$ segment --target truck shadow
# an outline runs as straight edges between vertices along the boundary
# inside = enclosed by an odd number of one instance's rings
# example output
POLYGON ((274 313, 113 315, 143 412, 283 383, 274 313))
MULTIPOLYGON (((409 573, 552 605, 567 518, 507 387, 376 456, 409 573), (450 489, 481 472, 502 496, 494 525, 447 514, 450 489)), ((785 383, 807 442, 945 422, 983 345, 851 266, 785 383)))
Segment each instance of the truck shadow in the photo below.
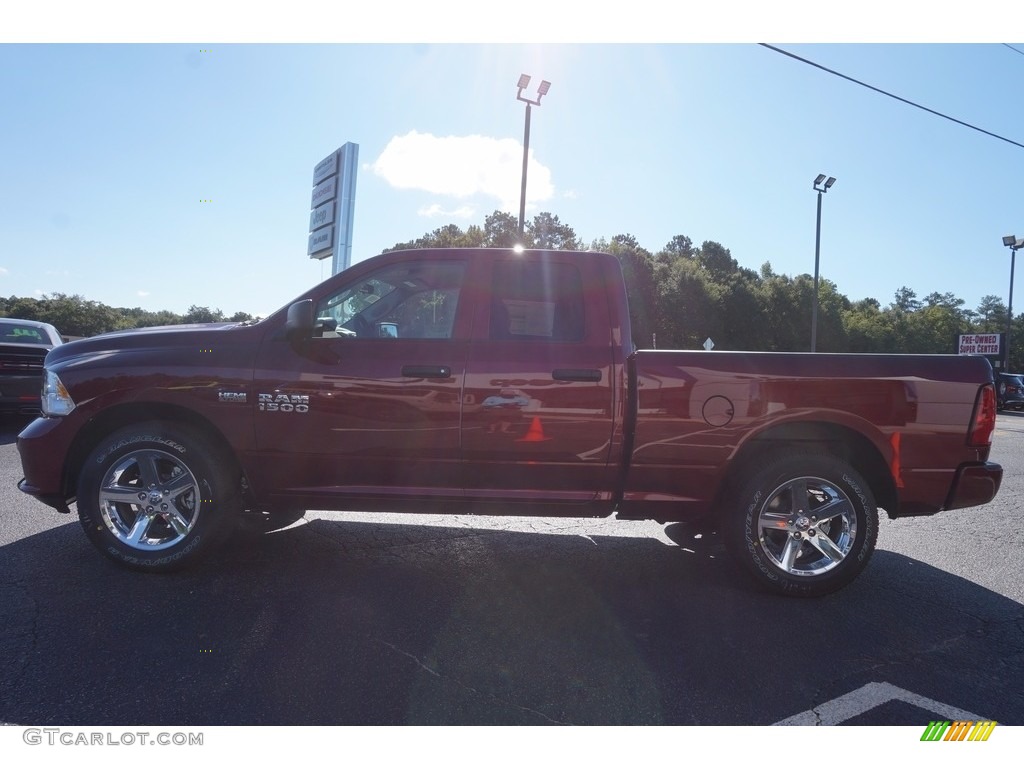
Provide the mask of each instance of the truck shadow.
POLYGON ((878 551, 865 574, 841 593, 815 600, 781 598, 754 591, 726 558, 714 532, 677 525, 666 530, 677 543, 633 534, 625 521, 622 536, 578 534, 576 521, 516 518, 508 529, 480 527, 472 518, 444 518, 430 525, 410 525, 391 516, 375 522, 315 517, 273 534, 240 537, 192 570, 163 576, 126 572, 94 552, 75 521, 0 548, 0 722, 27 724, 129 725, 370 724, 770 724, 873 681, 884 681, 1005 723, 1024 722, 1020 694, 1022 605, 957 577, 892 552, 878 551))

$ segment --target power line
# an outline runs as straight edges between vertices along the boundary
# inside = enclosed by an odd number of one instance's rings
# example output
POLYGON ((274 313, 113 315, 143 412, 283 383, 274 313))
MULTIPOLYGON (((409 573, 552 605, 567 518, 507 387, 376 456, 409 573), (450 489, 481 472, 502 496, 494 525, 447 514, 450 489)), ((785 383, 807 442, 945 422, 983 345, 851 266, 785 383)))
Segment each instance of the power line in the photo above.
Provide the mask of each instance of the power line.
POLYGON ((760 45, 771 50, 807 64, 839 77, 867 88, 937 116, 992 137, 1024 149, 1024 144, 994 133, 932 109, 848 76, 812 61, 771 45, 762 43, 760 45))
POLYGON ((1001 45, 1003 45, 1018 53, 1022 55, 1024 55, 1024 51, 1022 51, 1011 45, 1005 43, 1001 45))

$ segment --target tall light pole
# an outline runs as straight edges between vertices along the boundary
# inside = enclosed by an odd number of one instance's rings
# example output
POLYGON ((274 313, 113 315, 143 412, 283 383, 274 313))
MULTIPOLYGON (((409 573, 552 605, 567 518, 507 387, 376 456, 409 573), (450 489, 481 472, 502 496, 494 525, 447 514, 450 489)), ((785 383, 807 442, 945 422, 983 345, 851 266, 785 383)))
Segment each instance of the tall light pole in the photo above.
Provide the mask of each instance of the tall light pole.
POLYGON ((824 174, 818 174, 813 183, 813 187, 817 192, 817 207, 814 278, 814 298, 812 312, 811 335, 811 352, 816 352, 817 326, 817 319, 819 303, 818 289, 819 282, 820 241, 821 219, 822 195, 827 192, 836 181, 836 177, 828 177, 824 174))
POLYGON ((1015 257, 1016 251, 1024 246, 1024 239, 1018 239, 1013 235, 1009 235, 1002 238, 1003 244, 1011 249, 1011 264, 1008 305, 1006 336, 1005 344, 1004 371, 1009 373, 1010 361, 1010 344, 1012 320, 1012 304, 1015 262, 1015 257))
POLYGON ((537 95, 535 100, 523 96, 523 92, 528 86, 532 76, 521 74, 517 85, 518 89, 517 99, 526 103, 525 114, 524 143, 521 184, 521 195, 518 228, 520 239, 523 237, 525 217, 525 201, 527 182, 527 175, 530 129, 531 106, 540 106, 541 98, 548 93, 551 83, 543 79, 537 89, 537 95))

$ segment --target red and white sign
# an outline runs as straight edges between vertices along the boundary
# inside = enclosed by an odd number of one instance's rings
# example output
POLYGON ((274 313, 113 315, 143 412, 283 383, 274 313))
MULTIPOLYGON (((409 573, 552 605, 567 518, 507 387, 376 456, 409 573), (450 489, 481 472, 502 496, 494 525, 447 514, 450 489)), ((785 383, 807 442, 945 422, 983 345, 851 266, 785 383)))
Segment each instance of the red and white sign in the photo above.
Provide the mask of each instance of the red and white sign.
POLYGON ((965 355, 1000 355, 1000 334, 995 334, 963 334, 959 336, 958 349, 958 354, 965 355))

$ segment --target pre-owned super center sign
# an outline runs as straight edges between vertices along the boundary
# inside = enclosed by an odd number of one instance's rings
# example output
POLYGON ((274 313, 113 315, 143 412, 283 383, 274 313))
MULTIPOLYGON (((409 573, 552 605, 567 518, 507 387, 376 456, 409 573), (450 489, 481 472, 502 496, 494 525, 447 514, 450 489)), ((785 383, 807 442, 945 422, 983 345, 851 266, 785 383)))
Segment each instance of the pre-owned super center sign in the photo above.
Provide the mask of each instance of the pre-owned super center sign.
POLYGON ((963 334, 959 336, 958 349, 958 354, 965 355, 1000 355, 1001 351, 1001 334, 963 334))

